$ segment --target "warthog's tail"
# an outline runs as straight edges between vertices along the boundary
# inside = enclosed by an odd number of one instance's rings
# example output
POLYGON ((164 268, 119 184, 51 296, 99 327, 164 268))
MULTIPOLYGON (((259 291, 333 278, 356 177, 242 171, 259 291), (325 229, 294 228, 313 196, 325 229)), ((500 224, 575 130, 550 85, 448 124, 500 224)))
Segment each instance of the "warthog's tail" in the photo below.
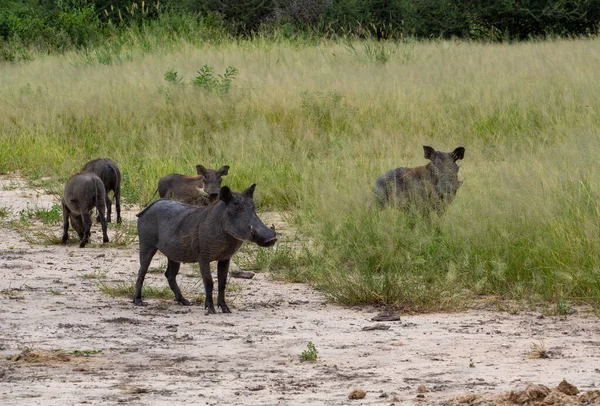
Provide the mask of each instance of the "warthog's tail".
POLYGON ((161 198, 161 199, 156 200, 148 203, 140 212, 136 214, 136 217, 140 217, 149 209, 156 203, 162 200, 167 200, 169 199, 165 199, 161 198))
MULTIPOLYGON (((153 194, 151 198, 143 207, 146 208, 151 203, 158 192, 158 187, 153 194)), ((140 215, 143 211, 139 213, 140 215)))

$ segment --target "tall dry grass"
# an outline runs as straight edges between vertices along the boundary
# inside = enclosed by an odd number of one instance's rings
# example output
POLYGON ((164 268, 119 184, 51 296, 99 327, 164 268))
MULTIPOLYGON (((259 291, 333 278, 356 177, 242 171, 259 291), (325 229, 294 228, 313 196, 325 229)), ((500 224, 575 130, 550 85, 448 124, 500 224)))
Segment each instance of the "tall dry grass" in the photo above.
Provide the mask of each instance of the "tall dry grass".
POLYGON ((51 175, 63 180, 90 158, 109 156, 119 163, 124 175, 124 194, 129 200, 144 203, 152 196, 158 179, 169 172, 193 173, 196 164, 215 167, 232 165, 226 182, 236 190, 257 182, 257 202, 263 207, 289 211, 300 232, 313 242, 307 272, 301 274, 341 303, 382 303, 417 308, 447 308, 483 293, 536 300, 580 299, 595 303, 600 301, 599 235, 600 71, 600 40, 568 40, 512 44, 482 44, 465 42, 393 43, 359 42, 323 42, 313 46, 291 42, 271 42, 260 38, 253 40, 194 46, 187 43, 150 53, 136 47, 120 49, 112 60, 89 58, 94 50, 57 56, 42 56, 24 64, 5 64, 0 67, 0 170, 19 170, 31 177, 51 175), (444 217, 417 218, 392 210, 374 210, 371 193, 376 177, 392 167, 424 165, 422 144, 449 152, 460 144, 467 150, 458 176, 466 182, 444 217), (226 94, 196 88, 189 83, 205 63, 221 74, 231 65, 240 71, 226 94), (164 73, 174 69, 184 80, 179 84, 165 82, 164 73))

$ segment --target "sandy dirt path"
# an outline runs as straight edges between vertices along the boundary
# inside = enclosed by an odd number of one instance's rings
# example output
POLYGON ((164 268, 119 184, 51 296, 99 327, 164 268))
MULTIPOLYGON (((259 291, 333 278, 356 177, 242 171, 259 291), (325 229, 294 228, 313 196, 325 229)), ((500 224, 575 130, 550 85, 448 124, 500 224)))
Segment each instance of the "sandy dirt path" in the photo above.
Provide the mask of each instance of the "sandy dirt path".
MULTIPOLYGON (((170 300, 147 299, 148 307, 135 307, 128 298, 113 298, 101 292, 97 283, 115 284, 134 281, 138 266, 136 243, 120 248, 102 247, 99 225, 94 224, 90 248, 79 249, 75 243, 66 246, 29 244, 25 238, 27 232, 11 224, 25 204, 49 208, 57 198, 24 188, 13 179, 8 188, 7 177, 0 178, 0 207, 10 207, 0 227, 0 405, 130 404, 135 405, 191 404, 206 405, 251 405, 440 404, 458 394, 512 391, 533 383, 555 386, 564 378, 584 391, 600 387, 600 323, 597 317, 580 313, 566 317, 545 316, 533 311, 514 315, 486 310, 449 314, 407 315, 393 322, 372 321, 379 309, 342 307, 327 303, 321 295, 306 285, 275 282, 264 272, 249 280, 231 279, 227 295, 233 314, 206 315, 202 306, 181 307, 170 300), (311 340, 318 350, 317 362, 301 362, 300 355, 311 340), (550 358, 529 359, 532 343, 543 342, 550 358), (361 400, 347 399, 352 389, 363 389, 367 396, 361 400), (422 394, 418 388, 422 385, 428 390, 422 394)), ((183 265, 178 281, 190 298, 203 293, 202 283, 190 265, 183 265)), ((166 287, 166 280, 160 272, 147 275, 146 284, 166 287)), ((131 210, 123 217, 132 222, 135 210, 131 210)), ((61 225, 50 227, 60 237, 61 225)), ((115 227, 111 224, 109 236, 114 237, 115 227)))

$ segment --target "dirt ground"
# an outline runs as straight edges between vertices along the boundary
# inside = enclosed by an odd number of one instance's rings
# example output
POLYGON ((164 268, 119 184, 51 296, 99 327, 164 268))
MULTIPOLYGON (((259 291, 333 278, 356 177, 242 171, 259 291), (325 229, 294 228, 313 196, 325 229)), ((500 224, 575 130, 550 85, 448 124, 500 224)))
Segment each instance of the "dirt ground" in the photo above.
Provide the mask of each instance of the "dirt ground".
MULTIPOLYGON (((138 269, 137 244, 110 248, 101 246, 100 226, 94 223, 91 244, 82 250, 74 242, 67 246, 31 244, 26 237, 32 227, 16 227, 14 221, 25 208, 50 208, 57 198, 29 188, 20 179, 0 175, 0 209, 6 208, 0 224, 0 405, 129 404, 133 405, 202 404, 212 405, 481 404, 503 404, 501 394, 524 389, 529 383, 556 387, 563 378, 589 394, 600 387, 600 322, 596 316, 583 310, 566 317, 548 316, 538 312, 507 313, 480 309, 456 314, 403 315, 399 321, 373 321, 382 309, 341 307, 326 302, 322 296, 307 285, 274 282, 267 273, 259 273, 252 279, 231 279, 227 296, 232 314, 206 315, 201 304, 183 308, 170 300, 147 299, 148 307, 135 307, 129 298, 114 298, 101 292, 98 283, 115 284, 133 281, 138 269), (302 362, 300 356, 311 340, 319 353, 316 362, 302 362), (535 345, 545 353, 546 358, 531 358, 535 345), (353 393, 358 400, 348 399, 352 390, 363 390, 353 393)), ((183 265, 178 281, 190 298, 203 293, 202 283, 190 265, 183 265)), ((600 396, 595 400, 566 395, 550 404, 600 404, 600 396)), ((163 287, 167 281, 161 273, 147 274, 146 284, 163 287)), ((134 223, 135 208, 125 211, 124 220, 134 223)), ((57 237, 62 233, 60 224, 49 227, 57 237)), ((108 235, 113 239, 117 228, 111 224, 108 235)), ((158 254, 153 265, 165 264, 158 254)))

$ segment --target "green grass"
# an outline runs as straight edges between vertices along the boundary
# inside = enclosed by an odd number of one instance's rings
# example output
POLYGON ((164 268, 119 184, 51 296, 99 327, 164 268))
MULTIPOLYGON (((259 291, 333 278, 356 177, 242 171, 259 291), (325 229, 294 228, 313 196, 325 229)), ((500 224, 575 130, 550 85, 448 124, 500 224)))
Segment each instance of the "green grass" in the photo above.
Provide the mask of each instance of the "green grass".
MULTIPOLYGON (((155 191, 158 179, 168 173, 193 174, 196 163, 211 167, 232 166, 224 182, 237 191, 257 182, 256 201, 259 208, 286 211, 298 232, 295 246, 283 244, 274 251, 257 251, 253 267, 272 270, 283 279, 308 281, 323 290, 333 301, 350 304, 383 304, 413 310, 455 309, 478 297, 492 295, 507 299, 552 303, 579 301, 600 304, 600 167, 596 164, 600 151, 600 43, 597 39, 501 44, 444 41, 387 43, 322 41, 316 45, 260 39, 193 44, 184 41, 147 48, 134 41, 120 46, 121 62, 108 64, 91 57, 84 65, 85 52, 37 57, 26 63, 3 65, 0 74, 0 99, 5 101, 0 116, 0 171, 20 170, 29 178, 46 177, 62 181, 91 158, 112 157, 123 172, 123 195, 128 202, 146 203, 155 191), (448 152, 461 144, 467 150, 458 176, 465 182, 444 217, 416 215, 374 208, 371 191, 377 176, 394 167, 424 165, 423 144, 448 152), (238 71, 227 92, 208 92, 189 83, 206 64, 219 73, 234 65, 238 71), (175 85, 165 80, 165 72, 174 72, 186 79, 175 85)), ((97 55, 99 48, 85 51, 97 55)))

